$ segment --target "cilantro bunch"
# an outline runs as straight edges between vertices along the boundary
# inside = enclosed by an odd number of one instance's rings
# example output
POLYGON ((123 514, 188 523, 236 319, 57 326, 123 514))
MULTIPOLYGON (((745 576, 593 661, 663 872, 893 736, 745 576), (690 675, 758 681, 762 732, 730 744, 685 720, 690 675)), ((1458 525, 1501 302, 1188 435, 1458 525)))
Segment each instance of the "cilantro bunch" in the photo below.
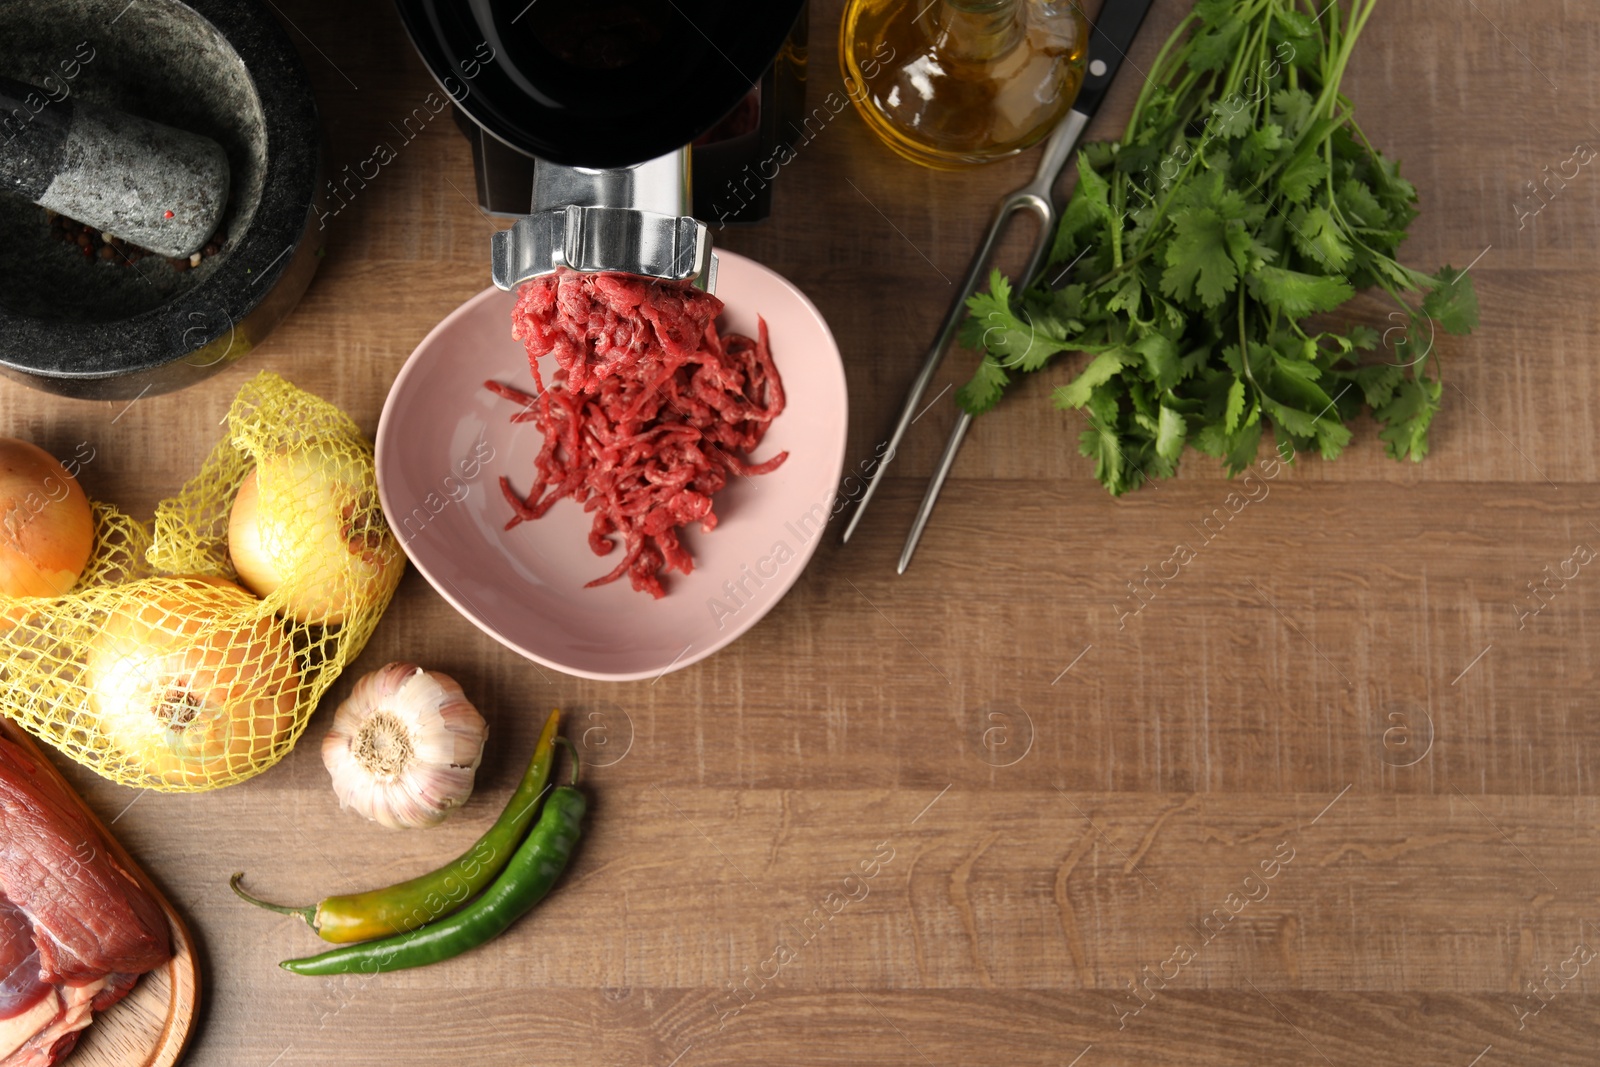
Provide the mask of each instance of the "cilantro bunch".
POLYGON ((1052 395, 1058 408, 1085 410, 1089 423, 1079 445, 1108 491, 1121 495, 1147 476, 1171 476, 1187 444, 1222 460, 1232 475, 1253 463, 1265 427, 1296 449, 1335 458, 1352 438, 1347 422, 1370 408, 1391 457, 1421 460, 1441 394, 1433 322, 1452 333, 1468 333, 1478 322, 1471 279, 1447 266, 1432 276, 1402 265, 1394 257, 1415 214, 1416 190, 1362 133, 1338 85, 1374 0, 1199 0, 1159 54, 1121 142, 1088 144, 1079 154, 1079 181, 1060 222, 1048 264, 1033 287, 1018 295, 997 270, 987 293, 972 296, 961 340, 985 351, 981 365, 957 399, 973 415, 994 407, 1014 372, 1037 371, 1058 353, 1082 351, 1093 357, 1079 375, 1052 395), (1399 306, 1382 341, 1369 326, 1335 327, 1325 316, 1364 289, 1384 290, 1399 306))

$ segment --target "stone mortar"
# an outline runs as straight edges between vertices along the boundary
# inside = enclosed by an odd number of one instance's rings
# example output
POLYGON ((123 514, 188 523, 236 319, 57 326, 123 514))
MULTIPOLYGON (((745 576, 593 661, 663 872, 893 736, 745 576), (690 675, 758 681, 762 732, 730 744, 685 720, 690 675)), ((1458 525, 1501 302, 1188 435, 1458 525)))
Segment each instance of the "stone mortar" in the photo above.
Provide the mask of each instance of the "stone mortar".
POLYGON ((21 0, 0 5, 0 74, 210 137, 225 148, 232 176, 232 195, 221 225, 227 238, 220 252, 181 272, 159 256, 146 257, 132 264, 84 258, 76 247, 53 238, 45 210, 14 196, 0 194, 0 372, 55 393, 100 399, 169 391, 198 381, 244 355, 294 306, 315 269, 317 250, 306 236, 320 170, 320 125, 303 66, 283 29, 255 0, 21 0))

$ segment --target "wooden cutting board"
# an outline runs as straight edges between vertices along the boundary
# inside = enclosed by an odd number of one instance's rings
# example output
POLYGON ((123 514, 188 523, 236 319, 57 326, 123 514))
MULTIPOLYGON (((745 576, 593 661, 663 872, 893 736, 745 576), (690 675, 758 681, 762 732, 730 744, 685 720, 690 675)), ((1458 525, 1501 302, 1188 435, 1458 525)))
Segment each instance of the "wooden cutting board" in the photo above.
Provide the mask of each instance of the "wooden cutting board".
POLYGON ((181 1059, 194 1027, 200 1002, 198 965, 192 936, 182 917, 88 806, 77 795, 34 740, 11 720, 0 717, 0 734, 23 747, 64 787, 101 833, 118 862, 138 880, 166 914, 172 931, 173 958, 163 967, 144 975, 124 999, 104 1013, 97 1013, 91 1025, 81 1035, 75 1051, 62 1062, 70 1067, 170 1067, 181 1059))

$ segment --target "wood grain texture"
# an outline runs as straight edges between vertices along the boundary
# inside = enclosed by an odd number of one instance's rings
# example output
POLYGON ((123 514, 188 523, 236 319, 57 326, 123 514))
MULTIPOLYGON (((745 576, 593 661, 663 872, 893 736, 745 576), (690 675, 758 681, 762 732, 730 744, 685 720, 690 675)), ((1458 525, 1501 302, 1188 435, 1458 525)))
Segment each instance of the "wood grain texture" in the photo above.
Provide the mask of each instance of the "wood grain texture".
MULTIPOLYGON (((166 964, 142 976, 127 996, 107 1010, 96 1014, 88 1029, 82 1032, 70 1060, 76 1067, 172 1067, 181 1059, 195 1028, 200 1008, 200 976, 194 940, 187 923, 91 808, 82 805, 121 867, 132 874, 159 905, 168 919, 172 940, 172 956, 166 964)), ((40 746, 10 719, 0 718, 0 735, 22 747, 66 784, 40 746)))
MULTIPOLYGON (((460 678, 494 730, 476 799, 437 831, 391 835, 338 811, 316 749, 328 709, 285 764, 245 786, 197 797, 138 794, 68 767, 70 778, 192 918, 207 961, 207 1014, 188 1059, 193 1065, 855 1065, 1400 1065, 1594 1064, 1600 1044, 1600 970, 1573 952, 1600 939, 1596 582, 1588 567, 1529 617, 1526 585, 1599 537, 1600 172, 1587 168, 1519 229, 1524 186, 1600 135, 1600 6, 1563 0, 1387 0, 1370 22, 1345 84, 1366 130, 1421 188, 1422 210, 1404 254, 1417 267, 1473 265, 1484 321, 1474 337, 1440 339, 1448 385, 1425 464, 1390 462, 1366 422, 1338 462, 1303 459, 1223 523, 1229 487, 1214 462, 1191 453, 1179 478, 1112 501, 1075 450, 1079 421, 1051 409, 1046 395, 1078 366, 1063 360, 976 423, 910 573, 893 573, 903 534, 956 411, 946 392, 916 425, 872 514, 848 547, 831 532, 791 594, 743 639, 705 662, 652 683, 596 684, 537 669, 481 635, 410 572, 368 650, 328 698, 343 699, 356 673, 407 658, 460 678), (494 819, 550 705, 565 707, 589 759, 590 831, 562 888, 498 945, 428 970, 328 982, 283 974, 274 963, 319 947, 301 924, 244 908, 225 887, 236 869, 263 895, 295 902, 408 876, 463 848, 494 819), (1141 583, 1183 541, 1197 557, 1166 585, 1141 583), (1281 844, 1294 858, 1261 878, 1281 844)), ((396 159, 326 223, 322 269, 295 314, 249 359, 198 388, 129 405, 69 402, 0 384, 0 427, 66 455, 90 441, 85 487, 141 515, 193 473, 240 383, 268 368, 343 406, 370 433, 397 368, 435 322, 486 285, 489 221, 474 208, 468 147, 443 117, 403 145, 391 129, 433 90, 388 4, 275 0, 318 88, 331 175, 395 141, 396 159)), ((840 342, 851 388, 851 462, 872 457, 997 196, 1025 180, 1031 158, 959 175, 913 169, 880 147, 848 110, 818 132, 776 179, 774 219, 716 239, 782 272, 817 302, 840 342)), ((1154 52, 1188 0, 1160 0, 1090 136, 1117 134, 1154 52)), ((837 0, 819 0, 811 30, 812 99, 836 87, 837 0)), ((955 354, 929 396, 968 373, 971 356, 955 354)), ((1380 325, 1387 311, 1369 299, 1358 314, 1380 325)))

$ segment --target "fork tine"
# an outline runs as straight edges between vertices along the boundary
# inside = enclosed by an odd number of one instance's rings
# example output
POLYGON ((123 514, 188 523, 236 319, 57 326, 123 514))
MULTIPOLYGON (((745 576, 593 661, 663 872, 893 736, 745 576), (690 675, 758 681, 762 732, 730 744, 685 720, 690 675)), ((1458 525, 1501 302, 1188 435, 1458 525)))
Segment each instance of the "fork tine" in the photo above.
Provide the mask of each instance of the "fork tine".
POLYGON ((929 481, 922 501, 915 517, 897 565, 897 573, 903 575, 907 569, 947 477, 951 470, 973 419, 967 412, 962 411, 950 434, 935 470, 929 481))

